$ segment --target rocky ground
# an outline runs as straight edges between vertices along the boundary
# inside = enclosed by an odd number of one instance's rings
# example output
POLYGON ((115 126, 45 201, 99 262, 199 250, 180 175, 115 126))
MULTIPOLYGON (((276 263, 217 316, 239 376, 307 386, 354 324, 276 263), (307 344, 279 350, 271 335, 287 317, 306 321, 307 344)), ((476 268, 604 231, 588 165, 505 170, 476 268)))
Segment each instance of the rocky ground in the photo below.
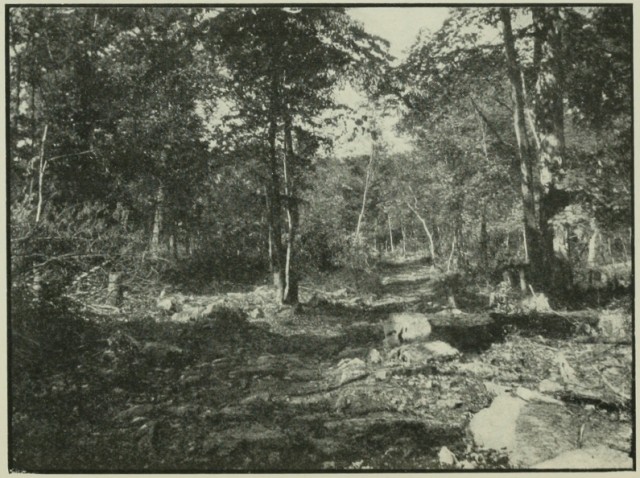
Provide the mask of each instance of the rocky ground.
POLYGON ((150 302, 147 316, 135 318, 116 312, 100 318, 100 328, 85 338, 72 367, 54 376, 35 377, 14 394, 12 421, 13 465, 16 470, 85 471, 358 470, 397 470, 535 468, 568 469, 630 469, 632 465, 632 347, 609 313, 559 314, 554 312, 497 314, 472 306, 473 298, 457 297, 459 310, 450 306, 451 279, 418 260, 389 263, 380 270, 382 293, 364 297, 348 289, 329 291, 303 289, 302 305, 294 309, 276 305, 268 288, 216 296, 194 296, 166 293, 150 302))

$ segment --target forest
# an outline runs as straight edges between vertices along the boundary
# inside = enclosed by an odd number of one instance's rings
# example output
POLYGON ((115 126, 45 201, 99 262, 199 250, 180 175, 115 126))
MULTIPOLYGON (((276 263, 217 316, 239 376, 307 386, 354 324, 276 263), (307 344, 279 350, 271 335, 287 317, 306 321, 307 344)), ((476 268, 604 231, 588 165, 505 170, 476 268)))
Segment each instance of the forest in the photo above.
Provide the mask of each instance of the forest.
MULTIPOLYGON (((631 5, 449 7, 436 28, 421 27, 403 54, 394 56, 393 41, 378 34, 357 13, 383 17, 377 7, 291 6, 7 6, 5 77, 8 277, 9 469, 15 472, 417 471, 422 470, 635 469, 633 274, 633 39, 631 5)), ((406 6, 388 9, 430 15, 436 9, 406 6)))

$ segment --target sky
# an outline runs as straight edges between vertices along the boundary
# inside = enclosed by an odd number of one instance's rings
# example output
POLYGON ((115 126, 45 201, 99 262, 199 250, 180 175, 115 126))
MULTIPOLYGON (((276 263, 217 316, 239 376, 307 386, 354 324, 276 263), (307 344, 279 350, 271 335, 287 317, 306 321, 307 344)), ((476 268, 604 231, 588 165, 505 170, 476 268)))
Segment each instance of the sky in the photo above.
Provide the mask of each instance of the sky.
POLYGON ((449 8, 435 7, 387 7, 349 8, 348 12, 350 16, 363 23, 366 31, 386 39, 390 42, 390 53, 399 59, 403 59, 405 51, 412 45, 421 29, 425 28, 434 32, 441 26, 448 13, 449 8))
MULTIPOLYGON (((424 29, 434 32, 439 29, 448 14, 448 8, 436 7, 368 7, 366 8, 349 8, 347 13, 355 19, 363 23, 365 30, 369 33, 382 37, 390 42, 389 51, 399 61, 403 60, 420 31, 424 29)), ((397 114, 378 119, 382 132, 382 139, 393 152, 404 152, 411 149, 410 139, 397 133, 394 128, 398 120, 397 114)), ((337 139, 334 150, 338 157, 366 154, 371 150, 370 137, 366 134, 355 138, 355 140, 346 140, 344 136, 337 139)), ((346 104, 353 108, 366 109, 368 103, 366 98, 351 87, 347 86, 334 94, 337 102, 346 104)))

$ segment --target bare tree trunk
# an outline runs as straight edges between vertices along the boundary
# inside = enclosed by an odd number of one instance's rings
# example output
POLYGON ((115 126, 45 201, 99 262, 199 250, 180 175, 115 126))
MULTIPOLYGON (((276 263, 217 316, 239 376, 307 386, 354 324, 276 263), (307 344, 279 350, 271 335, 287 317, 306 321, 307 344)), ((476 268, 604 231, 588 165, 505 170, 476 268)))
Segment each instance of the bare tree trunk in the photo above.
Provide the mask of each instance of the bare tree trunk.
POLYGON ((456 243, 456 235, 454 232, 453 239, 451 248, 451 252, 448 259, 447 264, 447 272, 450 272, 451 268, 451 264, 455 249, 456 243))
POLYGON ((417 198, 414 197, 415 207, 411 205, 408 201, 406 203, 410 210, 416 215, 418 219, 421 223, 426 234, 428 238, 431 257, 431 259, 434 263, 436 258, 433 237, 430 231, 424 218, 420 214, 417 209, 417 198))
POLYGON ((484 272, 488 272, 487 271, 489 264, 489 257, 488 253, 489 245, 489 237, 487 229, 486 214, 486 202, 483 206, 480 229, 479 247, 480 251, 480 264, 484 272))
POLYGON ((293 267, 293 263, 295 260, 294 248, 299 220, 299 211, 295 193, 293 167, 293 161, 294 157, 291 124, 291 118, 288 111, 285 111, 284 128, 284 135, 285 149, 283 160, 284 182, 285 194, 287 198, 286 207, 286 212, 288 225, 286 249, 285 274, 285 285, 282 298, 282 302, 288 304, 297 304, 299 299, 298 294, 298 279, 293 267))
POLYGON ((406 243, 407 239, 405 231, 405 228, 401 218, 400 217, 401 226, 402 242, 403 256, 405 256, 407 251, 406 250, 406 243))
POLYGON ((390 216, 389 214, 387 215, 388 221, 388 226, 390 242, 391 251, 393 254, 394 250, 394 245, 392 229, 390 216))
POLYGON ((362 204, 360 213, 359 213, 356 230, 354 238, 354 243, 358 244, 360 236, 360 231, 365 212, 367 196, 372 174, 373 168, 375 149, 375 141, 376 140, 372 139, 371 147, 371 151, 367 167, 365 181, 362 204))
POLYGON ((157 190, 155 211, 152 231, 151 244, 151 253, 155 255, 159 254, 161 241, 160 240, 163 226, 164 200, 164 186, 160 185, 157 190))
POLYGON ((279 109, 278 84, 278 73, 274 72, 271 85, 270 98, 269 125, 268 134, 270 179, 268 187, 269 203, 269 228, 272 245, 271 264, 271 268, 273 275, 273 283, 277 290, 279 298, 282 298, 285 284, 284 271, 284 253, 282 245, 282 220, 281 216, 282 208, 280 194, 281 196, 281 183, 276 145, 277 127, 277 122, 279 109))
POLYGON ((38 199, 36 211, 36 217, 35 221, 37 224, 40 220, 41 213, 43 201, 43 192, 44 174, 46 169, 47 163, 45 156, 45 147, 48 129, 48 125, 45 125, 41 141, 40 151, 39 158, 38 181, 38 199))

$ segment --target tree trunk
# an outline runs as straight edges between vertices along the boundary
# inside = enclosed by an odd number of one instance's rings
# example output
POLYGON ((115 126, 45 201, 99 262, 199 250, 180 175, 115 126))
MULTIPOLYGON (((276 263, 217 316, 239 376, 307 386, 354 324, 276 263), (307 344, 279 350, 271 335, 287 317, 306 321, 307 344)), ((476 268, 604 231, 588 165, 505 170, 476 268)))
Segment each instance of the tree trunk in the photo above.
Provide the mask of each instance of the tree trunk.
POLYGON ((456 236, 455 232, 454 232, 452 244, 451 248, 451 252, 448 259, 447 263, 447 267, 446 271, 450 273, 451 267, 451 265, 455 250, 456 244, 456 236))
MULTIPOLYGON (((533 8, 533 20, 537 33, 536 37, 539 65, 535 90, 534 114, 539 143, 538 160, 540 175, 540 207, 539 218, 542 241, 542 257, 545 271, 554 279, 556 270, 560 265, 556 263, 554 251, 554 230, 550 222, 553 217, 563 206, 558 200, 557 184, 562 172, 563 159, 565 152, 563 94, 564 77, 562 63, 562 33, 560 8, 556 7, 533 8)), ((558 280, 552 280, 551 288, 559 284, 558 280)))
POLYGON ((164 186, 160 185, 157 191, 154 217, 151 241, 151 252, 154 256, 159 253, 161 241, 160 240, 163 226, 164 192, 164 186))
POLYGON ((405 228, 401 217, 400 219, 401 226, 402 242, 402 246, 403 256, 406 255, 406 243, 407 239, 405 231, 405 228))
POLYGON ((283 165, 285 194, 287 198, 286 205, 287 224, 288 228, 287 232, 286 253, 285 268, 284 272, 285 282, 282 298, 282 302, 286 304, 297 304, 299 299, 298 294, 298 278, 294 269, 295 257, 295 241, 299 220, 299 211, 297 201, 294 194, 295 189, 293 165, 294 156, 291 126, 291 118, 288 111, 285 111, 284 126, 284 150, 283 165))
POLYGON ((281 191, 281 181, 277 153, 276 142, 278 123, 278 117, 280 110, 279 87, 279 74, 275 69, 271 81, 269 113, 268 144, 269 145, 268 160, 270 179, 267 189, 268 193, 269 212, 268 217, 272 248, 270 260, 270 266, 273 276, 273 283, 277 291, 277 295, 281 300, 283 296, 285 283, 284 270, 284 253, 282 241, 282 214, 281 191))
POLYGON ((488 273, 489 259, 488 251, 489 241, 489 237, 487 229, 486 214, 486 204, 484 204, 481 218, 480 233, 479 243, 480 263, 483 272, 488 273))
POLYGON ((43 192, 44 174, 46 169, 47 163, 45 156, 45 148, 48 129, 48 125, 45 125, 41 141, 39 159, 38 182, 38 199, 36 211, 36 217, 35 222, 38 223, 40 219, 43 202, 43 192))
POLYGON ((424 218, 420 214, 417 209, 417 202, 417 198, 414 197, 414 202, 415 200, 416 207, 414 207, 407 201, 406 203, 409 208, 417 217, 421 223, 429 241, 429 245, 431 257, 432 262, 435 263, 435 250, 433 237, 428 227, 424 218))
POLYGON ((361 210, 358 217, 357 225, 354 239, 354 243, 358 244, 360 235, 360 231, 365 212, 367 195, 372 173, 373 167, 375 148, 375 141, 376 140, 372 139, 371 150, 370 156, 367 167, 365 181, 361 210))
POLYGON ((513 121, 518 147, 521 193, 523 205, 523 218, 528 255, 530 262, 531 279, 537 286, 544 281, 545 273, 545 262, 540 223, 536 206, 534 174, 535 169, 535 156, 528 138, 525 123, 525 100, 521 70, 517 56, 511 22, 511 9, 507 7, 500 7, 500 16, 503 27, 503 37, 508 74, 512 92, 512 101, 514 106, 513 121))
POLYGON ((390 216, 388 215, 387 214, 388 220, 388 228, 389 232, 390 244, 391 251, 393 254, 394 250, 394 245, 392 229, 390 216))
POLYGON ((593 231, 589 240, 588 245, 587 266, 591 269, 597 266, 598 253, 600 248, 601 240, 601 233, 594 220, 591 220, 591 226, 593 231))

